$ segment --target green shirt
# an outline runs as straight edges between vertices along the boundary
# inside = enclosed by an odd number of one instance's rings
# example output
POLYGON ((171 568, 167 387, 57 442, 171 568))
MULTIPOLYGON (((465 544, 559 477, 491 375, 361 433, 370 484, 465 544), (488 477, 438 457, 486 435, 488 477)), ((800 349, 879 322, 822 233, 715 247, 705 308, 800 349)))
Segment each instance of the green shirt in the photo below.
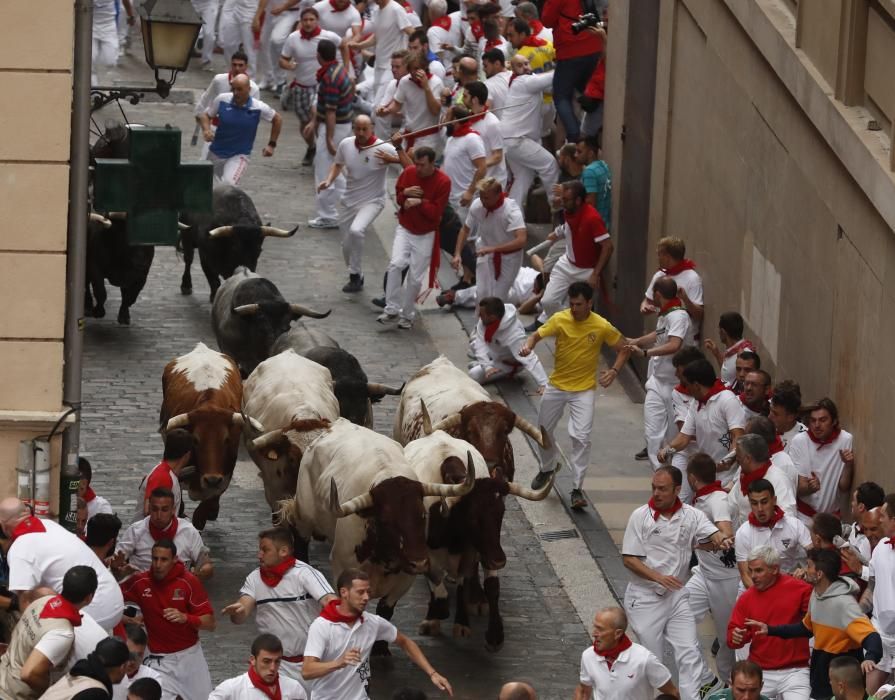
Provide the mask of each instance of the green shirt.
MULTIPOLYGON (((724 690, 716 692, 707 697, 705 700, 733 700, 732 690, 728 688, 724 690)), ((765 696, 760 694, 760 700, 770 700, 765 696)))

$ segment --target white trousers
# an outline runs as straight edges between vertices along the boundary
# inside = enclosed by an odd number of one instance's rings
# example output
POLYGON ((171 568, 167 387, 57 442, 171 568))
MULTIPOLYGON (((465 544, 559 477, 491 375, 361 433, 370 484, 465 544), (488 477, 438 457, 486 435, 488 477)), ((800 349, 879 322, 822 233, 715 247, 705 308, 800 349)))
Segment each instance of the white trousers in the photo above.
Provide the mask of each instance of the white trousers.
POLYGON ((278 63, 278 55, 273 55, 270 42, 272 32, 274 23, 268 9, 261 30, 259 40, 258 65, 249 72, 256 77, 256 81, 263 80, 273 87, 274 83, 274 68, 278 63))
MULTIPOLYGON (((345 184, 344 176, 340 174, 333 184, 325 190, 316 194, 315 200, 318 216, 329 219, 338 219, 337 204, 344 192, 345 184)), ((314 175, 316 184, 322 181, 327 177, 333 163, 334 157, 326 146, 326 125, 322 123, 317 126, 316 139, 317 149, 314 159, 314 175)), ((332 140, 333 144, 336 148, 342 140, 350 135, 352 127, 350 123, 335 125, 332 140)))
POLYGON ((154 654, 150 652, 143 663, 159 673, 162 678, 161 682, 164 694, 172 696, 179 696, 184 700, 206 700, 212 690, 212 683, 206 660, 200 642, 184 650, 168 654, 154 654))
POLYGON ((287 80, 287 75, 285 70, 279 66, 279 57, 282 53, 283 46, 296 22, 298 22, 300 13, 296 11, 286 11, 277 16, 269 15, 268 22, 271 26, 268 48, 268 56, 271 64, 273 76, 277 85, 287 80))
POLYGON ((364 239, 368 229, 384 208, 384 200, 375 200, 356 207, 343 209, 339 221, 343 258, 350 274, 362 274, 362 263, 364 239))
POLYGON ((663 659, 666 640, 672 648, 679 675, 678 685, 682 700, 699 700, 699 691, 702 685, 712 680, 712 673, 707 667, 700 651, 694 617, 688 602, 688 593, 686 588, 659 596, 652 592, 635 589, 629 585, 625 594, 624 605, 631 627, 637 635, 641 643, 659 659, 663 659))
POLYGON ((477 257, 476 266, 476 293, 479 299, 490 297, 497 297, 506 303, 511 303, 509 299, 511 290, 522 263, 522 250, 502 255, 501 264, 501 272, 499 280, 495 278, 494 259, 494 254, 477 257))
POLYGON ((573 488, 580 489, 590 461, 591 439, 596 391, 592 389, 576 392, 564 391, 548 383, 540 402, 538 414, 538 424, 546 430, 550 437, 551 447, 545 450, 539 446, 540 471, 552 471, 556 466, 558 455, 554 431, 568 403, 569 409, 568 433, 573 447, 569 459, 573 474, 573 488))
POLYGON ((523 137, 507 138, 504 143, 506 163, 513 173, 513 182, 507 196, 513 199, 524 209, 527 196, 536 175, 540 177, 549 198, 553 186, 558 182, 559 170, 555 157, 541 145, 530 138, 523 137))
POLYGON ((418 235, 410 232, 398 223, 395 234, 390 261, 387 270, 385 311, 390 314, 398 314, 402 317, 412 321, 416 314, 415 304, 422 285, 423 277, 427 275, 431 260, 435 231, 418 235), (402 270, 409 267, 402 289, 402 270))
POLYGON ((810 700, 810 677, 808 668, 791 668, 778 670, 763 670, 763 682, 761 693, 772 700, 810 700))
MULTIPOLYGON (((213 53, 217 41, 216 29, 217 17, 219 9, 219 2, 197 2, 193 1, 193 7, 200 16, 202 21, 202 37, 203 41, 201 55, 202 64, 212 61, 213 53)), ((227 57, 228 63, 230 57, 227 57)))
MULTIPOLYGON (((377 96, 382 87, 391 80, 390 58, 384 58, 380 61, 377 57, 374 67, 373 87, 372 94, 377 96)), ((360 82, 360 76, 356 82, 360 82)))
POLYGON ((734 663, 734 652, 725 644, 728 623, 738 592, 739 576, 723 579, 716 578, 706 579, 698 565, 693 570, 692 574, 686 585, 691 611, 697 624, 710 613, 712 616, 716 635, 720 645, 716 660, 718 675, 725 683, 729 683, 734 663))
POLYGON ((112 29, 101 32, 94 32, 92 43, 92 70, 91 81, 94 86, 100 83, 99 77, 101 70, 104 75, 105 70, 116 64, 118 60, 119 44, 119 40, 116 27, 112 24, 112 29))
POLYGON ((644 431, 648 457, 654 470, 662 466, 657 455, 660 448, 674 438, 678 432, 673 417, 672 393, 674 386, 659 381, 654 377, 650 377, 645 384, 646 394, 643 408, 644 424, 644 431))
POLYGON ((257 53, 254 47, 254 38, 250 21, 243 21, 239 19, 230 11, 221 14, 219 28, 218 39, 224 52, 225 59, 229 63, 232 56, 239 48, 241 44, 248 57, 249 71, 250 75, 254 75, 257 69, 257 53))
POLYGON ((469 368, 469 374, 472 379, 482 385, 517 376, 524 367, 518 366, 514 366, 500 361, 496 361, 492 364, 476 364, 469 368), (487 371, 492 368, 497 370, 497 372, 487 377, 485 376, 487 371))
POLYGON ((569 286, 575 282, 588 280, 593 272, 593 268, 581 268, 573 264, 565 253, 557 261, 552 268, 548 282, 541 300, 543 312, 538 320, 544 321, 555 313, 566 308, 569 286))
POLYGON ((213 163, 214 176, 221 182, 233 185, 237 185, 244 174, 247 168, 249 161, 249 156, 240 154, 226 158, 221 158, 209 150, 206 158, 213 163))

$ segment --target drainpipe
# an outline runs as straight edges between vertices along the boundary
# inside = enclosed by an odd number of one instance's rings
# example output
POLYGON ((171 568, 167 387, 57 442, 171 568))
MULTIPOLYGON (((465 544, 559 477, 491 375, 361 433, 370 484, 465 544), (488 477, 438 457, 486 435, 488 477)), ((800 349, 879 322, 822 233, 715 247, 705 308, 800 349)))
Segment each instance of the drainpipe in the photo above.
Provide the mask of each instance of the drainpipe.
POLYGON ((59 522, 71 531, 75 531, 77 510, 76 501, 79 476, 77 460, 79 451, 83 342, 83 317, 86 270, 86 253, 88 210, 90 91, 92 60, 92 36, 93 0, 75 0, 74 42, 70 152, 69 204, 68 219, 64 345, 63 404, 75 415, 75 421, 64 431, 62 443, 59 513, 59 522))

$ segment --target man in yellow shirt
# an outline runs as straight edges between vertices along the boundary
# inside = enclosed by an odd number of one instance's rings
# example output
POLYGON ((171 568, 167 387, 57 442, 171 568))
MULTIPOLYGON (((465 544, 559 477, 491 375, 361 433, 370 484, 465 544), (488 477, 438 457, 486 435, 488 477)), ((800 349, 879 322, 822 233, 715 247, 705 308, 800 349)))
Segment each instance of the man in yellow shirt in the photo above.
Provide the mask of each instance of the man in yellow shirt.
POLYGON ((596 384, 596 373, 602 346, 605 342, 616 351, 617 355, 612 367, 600 373, 599 382, 602 387, 609 387, 628 358, 629 351, 625 350, 626 338, 604 318, 591 311, 593 288, 586 282, 575 282, 568 289, 570 308, 555 313, 536 331, 529 337, 519 353, 523 358, 531 353, 536 344, 546 337, 556 336, 554 369, 550 376, 539 407, 538 424, 546 429, 550 437, 550 449, 540 449, 540 470, 531 483, 533 489, 542 488, 548 481, 557 455, 553 433, 567 403, 570 409, 568 429, 572 444, 572 451, 569 459, 573 472, 572 508, 586 508, 587 502, 581 489, 590 458, 596 384))

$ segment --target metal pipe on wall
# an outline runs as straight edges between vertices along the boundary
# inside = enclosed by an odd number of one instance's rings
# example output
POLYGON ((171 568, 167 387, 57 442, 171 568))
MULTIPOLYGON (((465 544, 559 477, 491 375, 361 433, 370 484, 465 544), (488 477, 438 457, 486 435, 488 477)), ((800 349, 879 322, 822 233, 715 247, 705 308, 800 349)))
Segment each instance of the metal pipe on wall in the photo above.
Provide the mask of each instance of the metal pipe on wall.
POLYGON ((76 525, 76 498, 79 475, 77 462, 79 450, 83 343, 83 311, 86 268, 86 252, 88 209, 90 94, 92 59, 92 36, 93 0, 74 0, 74 42, 70 152, 69 205, 68 215, 63 385, 63 404, 74 411, 75 421, 64 431, 62 443, 59 507, 59 521, 73 532, 76 525))

